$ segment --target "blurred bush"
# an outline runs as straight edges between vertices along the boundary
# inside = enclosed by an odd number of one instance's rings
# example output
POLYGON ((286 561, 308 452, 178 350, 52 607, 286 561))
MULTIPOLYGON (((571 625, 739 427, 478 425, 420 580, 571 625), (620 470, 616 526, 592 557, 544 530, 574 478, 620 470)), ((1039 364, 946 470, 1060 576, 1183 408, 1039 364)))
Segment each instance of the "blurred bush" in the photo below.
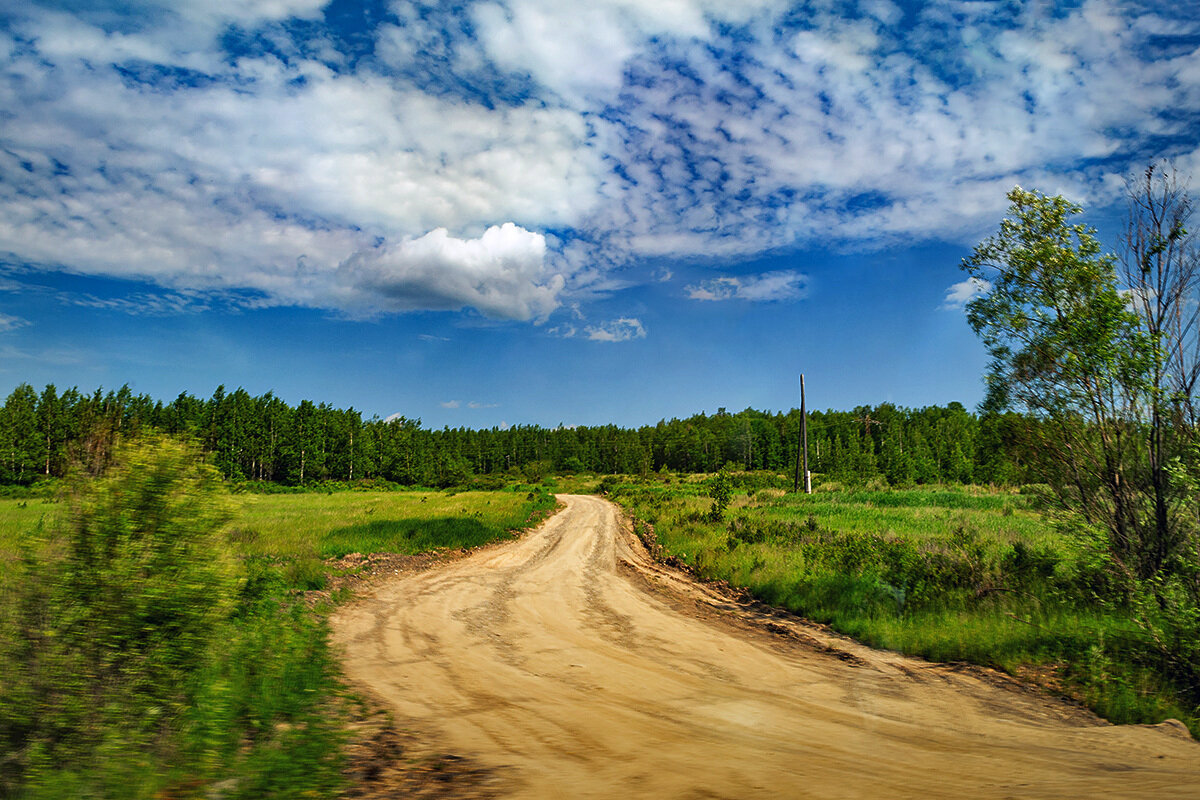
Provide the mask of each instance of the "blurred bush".
POLYGON ((323 624, 288 600, 280 588, 286 582, 250 575, 230 556, 222 529, 228 519, 227 498, 219 475, 189 443, 156 435, 114 449, 112 466, 98 477, 78 476, 67 485, 68 513, 61 525, 29 535, 18 569, 5 580, 0 609, 0 797, 131 798, 161 796, 308 796, 337 784, 340 736, 319 706, 335 687, 323 624), (281 748, 297 753, 298 765, 280 757, 281 748))

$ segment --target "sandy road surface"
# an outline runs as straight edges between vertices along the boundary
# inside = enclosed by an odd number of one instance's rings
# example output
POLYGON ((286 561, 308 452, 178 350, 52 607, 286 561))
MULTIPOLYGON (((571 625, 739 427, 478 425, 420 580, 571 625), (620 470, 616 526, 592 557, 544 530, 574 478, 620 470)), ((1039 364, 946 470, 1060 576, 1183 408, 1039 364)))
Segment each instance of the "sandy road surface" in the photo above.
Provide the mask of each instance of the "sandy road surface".
POLYGON ((333 623, 348 675, 390 704, 401 724, 425 733, 437 747, 495 769, 495 788, 505 796, 536 798, 953 797, 1200 797, 1200 747, 1170 726, 1106 726, 1072 708, 1005 686, 1003 680, 863 648, 786 621, 799 637, 766 631, 745 612, 713 610, 724 601, 650 561, 609 503, 594 497, 564 496, 565 509, 521 539, 423 573, 402 577, 338 614, 333 623), (842 655, 821 649, 811 636, 833 645, 842 655))

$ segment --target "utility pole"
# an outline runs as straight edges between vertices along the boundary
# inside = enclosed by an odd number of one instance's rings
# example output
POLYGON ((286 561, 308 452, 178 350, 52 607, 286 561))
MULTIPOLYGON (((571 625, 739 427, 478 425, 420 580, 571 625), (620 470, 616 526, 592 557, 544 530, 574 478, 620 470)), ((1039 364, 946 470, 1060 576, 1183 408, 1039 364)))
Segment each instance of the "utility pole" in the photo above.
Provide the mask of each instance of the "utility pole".
POLYGON ((805 494, 811 494, 811 474, 808 467, 806 405, 804 376, 800 373, 799 380, 801 403, 800 407, 801 421, 796 472, 794 486, 794 492, 798 493, 800 489, 801 476, 803 476, 805 494))

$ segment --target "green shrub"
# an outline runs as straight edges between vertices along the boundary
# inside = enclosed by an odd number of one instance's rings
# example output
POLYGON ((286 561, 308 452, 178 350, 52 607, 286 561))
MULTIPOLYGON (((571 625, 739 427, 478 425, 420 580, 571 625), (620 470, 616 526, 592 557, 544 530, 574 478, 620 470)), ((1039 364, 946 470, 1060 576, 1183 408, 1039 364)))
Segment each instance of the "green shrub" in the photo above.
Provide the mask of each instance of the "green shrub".
POLYGON ((715 521, 721 519, 732 498, 733 486, 730 473, 723 467, 708 483, 708 495, 713 501, 712 507, 709 513, 710 518, 715 521))
POLYGON ((98 478, 77 477, 70 485, 68 512, 60 523, 29 535, 19 567, 7 577, 0 615, 0 795, 39 798, 135 798, 197 793, 194 787, 225 781, 231 796, 262 796, 260 789, 288 785, 275 796, 308 794, 335 786, 340 749, 334 724, 317 711, 334 686, 324 627, 280 594, 285 581, 256 565, 247 571, 230 557, 222 530, 228 510, 220 477, 189 444, 157 436, 116 448, 112 466, 98 478), (272 752, 290 752, 289 758, 272 760, 272 752))

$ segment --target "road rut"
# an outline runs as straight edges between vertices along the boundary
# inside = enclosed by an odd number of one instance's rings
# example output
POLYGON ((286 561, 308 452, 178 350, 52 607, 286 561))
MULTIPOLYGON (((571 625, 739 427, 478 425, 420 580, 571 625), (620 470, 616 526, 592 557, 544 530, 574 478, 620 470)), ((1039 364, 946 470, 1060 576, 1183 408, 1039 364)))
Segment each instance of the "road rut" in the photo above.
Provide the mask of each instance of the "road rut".
POLYGON ((333 624, 347 676, 390 706, 400 724, 419 732, 439 751, 456 753, 491 770, 496 794, 521 798, 976 797, 1200 797, 1200 747, 1174 726, 1109 726, 1070 706, 1019 688, 983 670, 958 669, 865 648, 794 619, 767 619, 652 561, 611 504, 593 496, 560 496, 564 509, 521 539, 421 573, 401 577, 335 614, 333 624))

